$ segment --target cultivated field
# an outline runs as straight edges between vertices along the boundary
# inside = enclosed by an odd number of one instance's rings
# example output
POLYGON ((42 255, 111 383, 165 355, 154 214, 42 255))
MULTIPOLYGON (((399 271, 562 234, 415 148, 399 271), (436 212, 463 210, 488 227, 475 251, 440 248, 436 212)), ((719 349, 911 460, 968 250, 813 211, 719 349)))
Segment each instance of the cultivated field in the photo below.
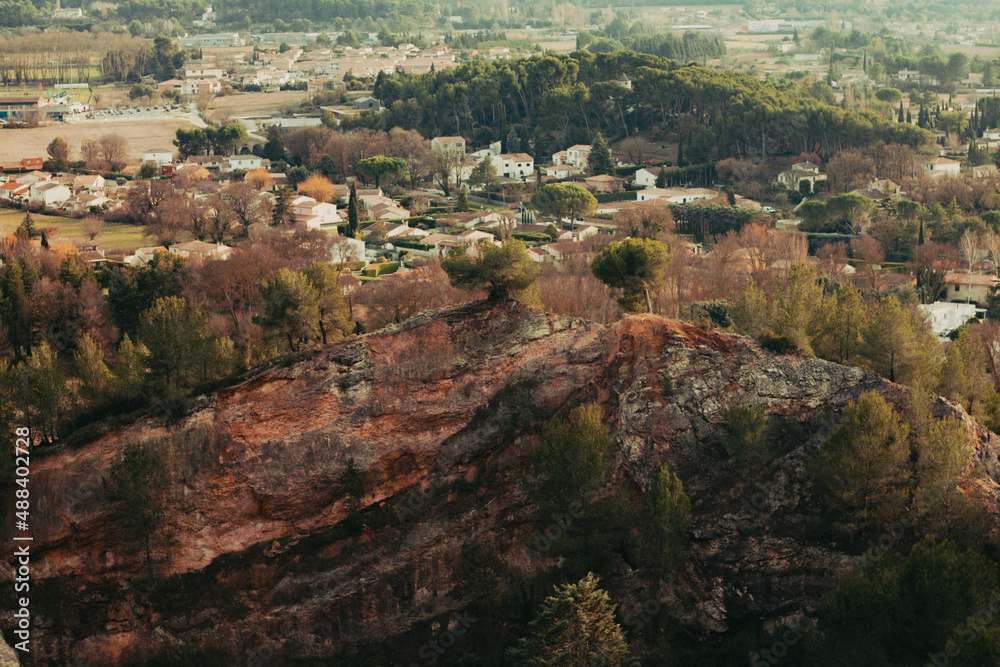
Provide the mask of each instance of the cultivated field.
MULTIPOLYGON (((94 240, 103 250, 133 250, 139 247, 155 245, 155 241, 143 235, 143 227, 129 224, 105 222, 103 230, 94 240)), ((86 240, 90 237, 83 231, 83 220, 31 213, 37 230, 52 227, 58 227, 57 235, 49 240, 52 246, 58 245, 60 241, 86 240)), ((25 214, 21 211, 0 208, 0 229, 5 234, 12 233, 21 223, 25 214)))
POLYGON ((282 107, 299 103, 309 99, 309 94, 304 91, 286 91, 271 93, 239 93, 213 98, 206 116, 212 119, 217 119, 224 114, 232 117, 277 115, 282 107))
POLYGON ((36 128, 0 130, 0 161, 16 161, 30 157, 46 156, 46 147, 55 137, 62 137, 71 147, 71 159, 79 159, 79 145, 85 139, 96 139, 105 133, 115 133, 125 137, 129 144, 130 161, 138 164, 141 160, 142 152, 151 148, 172 149, 177 128, 193 126, 190 122, 182 120, 160 120, 132 121, 116 121, 57 124, 36 128))

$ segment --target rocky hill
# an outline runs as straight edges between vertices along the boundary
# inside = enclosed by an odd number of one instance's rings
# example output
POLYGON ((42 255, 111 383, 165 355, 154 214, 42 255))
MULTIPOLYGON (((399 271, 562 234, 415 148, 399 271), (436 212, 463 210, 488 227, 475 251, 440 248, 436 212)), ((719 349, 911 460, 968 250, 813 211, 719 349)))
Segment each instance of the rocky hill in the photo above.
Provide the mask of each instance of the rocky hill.
MULTIPOLYGON (((81 447, 60 449, 32 460, 34 664, 122 665, 171 652, 217 649, 237 664, 291 664, 287 656, 331 656, 347 643, 377 651, 387 662, 424 664, 428 642, 448 636, 459 647, 475 642, 483 622, 466 613, 474 601, 464 544, 488 543, 506 566, 530 573, 558 563, 560 556, 527 549, 542 525, 519 487, 525 439, 511 415, 511 387, 529 392, 533 420, 563 415, 580 404, 597 402, 619 442, 617 482, 639 494, 663 461, 680 477, 693 505, 691 560, 668 586, 619 558, 602 572, 604 585, 620 605, 671 603, 688 631, 709 638, 747 617, 778 621, 812 613, 819 598, 863 551, 815 538, 805 509, 810 501, 805 466, 848 402, 872 388, 902 408, 906 390, 860 369, 764 352, 748 339, 649 316, 633 316, 611 326, 550 315, 523 305, 479 303, 423 314, 403 324, 323 349, 304 361, 258 369, 239 384, 199 400, 196 409, 178 418, 154 417, 108 432, 81 447), (140 585, 144 556, 118 546, 97 497, 101 479, 123 444, 144 441, 162 454, 169 471, 166 526, 155 547, 159 583, 140 585), (733 404, 760 403, 781 428, 778 460, 756 472, 736 466, 724 450, 723 412, 733 404), (359 473, 360 491, 350 495, 349 459, 359 473)), ((973 434, 988 496, 996 501, 1000 442, 956 407, 939 400, 936 414, 961 414, 973 434)), ((460 659, 466 648, 437 653, 444 662, 460 659)), ((2 628, 10 640, 9 613, 2 628)))

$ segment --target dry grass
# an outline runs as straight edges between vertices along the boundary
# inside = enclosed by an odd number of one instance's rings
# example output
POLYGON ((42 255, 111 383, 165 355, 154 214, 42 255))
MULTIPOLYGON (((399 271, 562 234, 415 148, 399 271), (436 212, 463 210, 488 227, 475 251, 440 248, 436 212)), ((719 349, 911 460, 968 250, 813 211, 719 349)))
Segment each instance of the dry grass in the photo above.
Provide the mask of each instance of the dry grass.
POLYGON ((153 148, 172 149, 177 128, 193 127, 191 123, 183 120, 146 120, 142 121, 120 121, 55 124, 37 128, 0 130, 0 153, 5 161, 17 161, 24 158, 46 156, 46 146, 56 137, 62 137, 71 147, 71 159, 78 159, 80 143, 85 139, 95 139, 103 134, 112 133, 120 134, 128 141, 130 162, 136 164, 140 163, 143 151, 153 148))
MULTIPOLYGON (((104 250, 134 250, 139 247, 156 245, 151 239, 143 236, 143 227, 129 224, 106 222, 102 231, 94 241, 104 250)), ((84 232, 82 219, 77 219, 31 213, 36 228, 58 227, 58 235, 49 241, 55 246, 62 241, 88 240, 89 236, 84 232)), ((0 229, 5 233, 12 233, 24 218, 24 212, 10 209, 0 209, 0 229)))
POLYGON ((252 116, 266 116, 275 114, 284 106, 309 100, 310 96, 306 91, 285 91, 273 93, 237 93, 213 99, 206 115, 211 120, 216 120, 221 116, 227 114, 231 117, 252 116))

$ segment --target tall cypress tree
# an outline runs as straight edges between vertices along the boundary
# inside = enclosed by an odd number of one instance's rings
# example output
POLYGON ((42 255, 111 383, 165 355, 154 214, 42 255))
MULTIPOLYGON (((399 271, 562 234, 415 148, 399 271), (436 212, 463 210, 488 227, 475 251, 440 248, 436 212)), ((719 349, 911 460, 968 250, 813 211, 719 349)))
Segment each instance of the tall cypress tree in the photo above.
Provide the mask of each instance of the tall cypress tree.
POLYGON ((677 159, 677 166, 682 168, 687 165, 683 155, 683 136, 679 136, 678 140, 677 159))
POLYGON ((614 170, 610 148, 600 132, 599 132, 593 142, 588 158, 588 167, 590 168, 592 175, 612 174, 614 170))
POLYGON ((898 122, 900 123, 904 122, 905 117, 904 112, 903 104, 901 100, 898 115, 898 122))
POLYGON ((348 219, 347 236, 351 238, 356 238, 358 234, 359 222, 358 200, 354 183, 352 183, 350 193, 348 207, 348 219))

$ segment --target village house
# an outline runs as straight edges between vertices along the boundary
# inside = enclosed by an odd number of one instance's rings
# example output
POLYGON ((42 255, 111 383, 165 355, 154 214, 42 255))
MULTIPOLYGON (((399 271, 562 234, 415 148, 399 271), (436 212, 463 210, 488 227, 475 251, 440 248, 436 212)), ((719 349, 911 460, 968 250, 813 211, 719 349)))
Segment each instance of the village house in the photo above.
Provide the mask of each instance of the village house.
POLYGON ((305 225, 307 229, 335 229, 338 223, 343 221, 337 210, 337 205, 330 203, 320 202, 310 197, 300 196, 293 199, 291 205, 294 223, 305 225))
POLYGON ((192 60, 186 63, 181 71, 183 79, 221 79, 224 75, 223 69, 215 64, 210 62, 192 60))
POLYGON ((263 158, 252 155, 235 155, 230 157, 220 165, 220 171, 227 173, 237 170, 242 170, 247 171, 253 169, 263 168, 265 160, 263 158))
POLYGON ((526 177, 534 172, 534 162, 532 157, 525 153, 517 153, 513 154, 501 154, 490 157, 499 175, 505 178, 510 178, 514 179, 526 177))
POLYGON ((105 179, 100 175, 78 175, 73 178, 72 184, 75 189, 80 190, 102 190, 105 186, 105 179))
POLYGON ((437 137, 431 140, 431 150, 437 153, 458 154, 465 156, 466 151, 466 142, 464 138, 459 136, 447 136, 445 137, 437 137))
POLYGON ((941 302, 937 302, 930 304, 921 304, 916 307, 925 318, 936 336, 942 340, 947 340, 950 333, 968 322, 973 317, 985 319, 985 311, 972 304, 941 302))
POLYGON ((198 257, 202 259, 219 259, 223 260, 228 259, 234 249, 222 244, 216 244, 199 241, 190 241, 169 246, 168 251, 184 258, 198 257))
POLYGON ((560 180, 564 180, 579 175, 583 173, 583 169, 570 164, 561 164, 557 165, 549 166, 543 168, 545 175, 560 180))
POLYGON ((960 174, 960 162, 943 157, 939 157, 929 162, 923 164, 923 168, 924 174, 932 178, 945 177, 958 177, 960 174))
POLYGON ((659 171, 646 168, 641 168, 636 171, 634 181, 635 185, 637 185, 648 188, 655 187, 659 171))
POLYGON ((382 202, 369 208, 368 213, 369 217, 374 220, 396 220, 405 219, 410 217, 410 212, 406 209, 400 207, 394 203, 382 202))
POLYGON ((485 211, 462 213, 456 213, 440 219, 437 223, 442 227, 463 227, 467 228, 478 227, 490 227, 495 225, 502 220, 501 215, 494 211, 485 211))
POLYGON ((945 277, 945 281, 947 288, 947 300, 953 302, 973 302, 983 305, 987 303, 990 288, 1000 280, 992 275, 958 272, 948 272, 945 277))
POLYGON ((228 162, 228 158, 218 155, 192 155, 187 158, 187 163, 191 165, 196 165, 207 169, 216 168, 216 169, 220 168, 223 164, 228 162))
POLYGON ((111 200, 101 194, 93 194, 82 192, 72 196, 65 201, 62 206, 64 210, 72 215, 82 215, 100 207, 111 200))
POLYGON ((777 182, 789 190, 799 192, 802 180, 809 182, 809 192, 815 191, 816 181, 827 181, 827 175, 821 172, 818 166, 810 162, 803 162, 795 164, 789 169, 778 174, 777 178, 777 182))
POLYGON ((624 180, 618 177, 604 174, 585 177, 585 184, 587 188, 592 190, 598 194, 605 194, 622 191, 624 180))
POLYGON ((162 94, 166 91, 170 90, 178 92, 182 95, 193 96, 206 92, 214 95, 219 94, 223 91, 224 82, 219 80, 210 79, 206 80, 189 80, 171 79, 157 83, 158 92, 162 94))
POLYGON ((34 171, 21 175, 14 179, 14 182, 31 185, 43 181, 47 181, 51 179, 51 174, 43 171, 34 171))
POLYGON ((72 192, 69 187, 61 183, 49 180, 51 181, 41 181, 31 184, 28 197, 30 202, 40 204, 45 207, 48 207, 60 205, 72 196, 72 192))
POLYGON ((31 185, 14 182, 8 182, 0 185, 0 199, 17 202, 22 200, 28 195, 31 185))
POLYGON ((382 107, 380 101, 370 96, 364 96, 353 101, 353 108, 359 110, 364 110, 381 111, 382 107))
POLYGON ((99 270, 108 264, 108 260, 105 256, 105 252, 102 250, 94 248, 95 249, 85 250, 78 253, 78 257, 88 264, 95 272, 99 270))
POLYGON ((145 266, 154 257, 156 253, 162 252, 164 253, 169 252, 167 248, 163 246, 157 246, 153 247, 145 247, 139 248, 131 255, 126 256, 123 263, 136 266, 145 266))
POLYGON ((588 165, 588 160, 591 146, 582 144, 574 145, 563 151, 555 153, 552 160, 554 165, 568 164, 582 169, 586 169, 588 165))
POLYGON ((717 190, 705 188, 649 188, 647 189, 638 191, 636 199, 640 202, 661 199, 667 202, 677 204, 686 204, 701 199, 715 199, 720 194, 717 190))

